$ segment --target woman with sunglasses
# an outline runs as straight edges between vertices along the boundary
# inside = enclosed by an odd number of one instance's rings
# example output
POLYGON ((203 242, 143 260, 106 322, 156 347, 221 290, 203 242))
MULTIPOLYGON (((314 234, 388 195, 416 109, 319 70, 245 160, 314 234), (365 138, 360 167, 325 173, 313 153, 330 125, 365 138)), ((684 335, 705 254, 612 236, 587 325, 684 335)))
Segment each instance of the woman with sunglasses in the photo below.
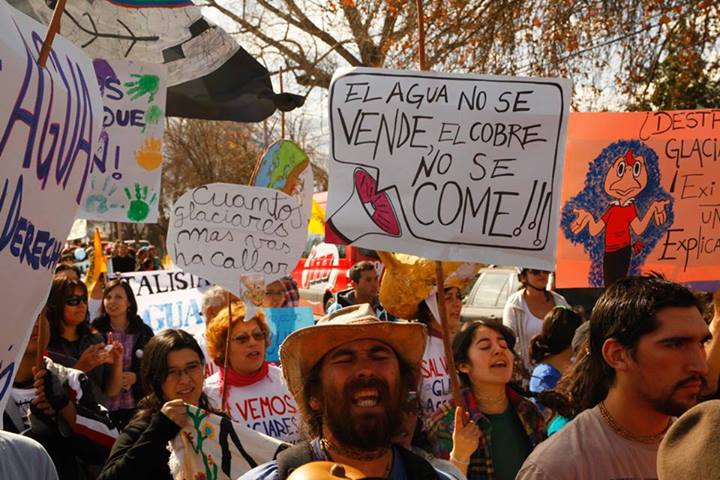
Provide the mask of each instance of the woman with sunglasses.
POLYGON ((544 318, 556 305, 569 306, 564 297, 547 289, 550 272, 543 270, 523 268, 518 275, 518 279, 523 286, 507 299, 503 312, 503 324, 512 329, 517 337, 517 351, 525 370, 529 373, 530 369, 529 353, 530 341, 533 337, 541 332, 544 318))
POLYGON ((245 319, 245 306, 241 303, 232 303, 231 308, 231 317, 227 308, 223 308, 209 324, 206 335, 208 350, 211 357, 219 367, 219 371, 206 379, 204 389, 213 407, 228 413, 232 419, 266 435, 288 442, 294 443, 302 439, 299 429, 297 407, 294 399, 283 380, 281 369, 266 362, 266 350, 270 344, 270 330, 264 314, 259 309, 251 319, 245 319), (227 370, 225 370, 225 351, 229 334, 227 370), (225 392, 221 391, 225 382, 225 392))
POLYGON ((60 277, 53 280, 46 307, 50 328, 50 339, 48 347, 48 356, 55 362, 66 367, 74 368, 85 373, 92 382, 94 394, 103 404, 107 404, 107 397, 119 394, 122 384, 122 364, 123 346, 118 342, 109 342, 110 349, 106 348, 104 337, 90 326, 88 315, 88 290, 83 282, 64 277, 60 277))
POLYGON ((144 323, 137 313, 137 303, 131 288, 126 281, 114 280, 108 283, 103 292, 103 301, 99 317, 93 321, 93 326, 107 339, 111 338, 122 344, 124 351, 122 358, 121 391, 108 399, 108 407, 111 417, 120 430, 124 428, 135 413, 138 401, 142 398, 142 390, 139 380, 141 360, 146 343, 153 337, 153 330, 144 323))

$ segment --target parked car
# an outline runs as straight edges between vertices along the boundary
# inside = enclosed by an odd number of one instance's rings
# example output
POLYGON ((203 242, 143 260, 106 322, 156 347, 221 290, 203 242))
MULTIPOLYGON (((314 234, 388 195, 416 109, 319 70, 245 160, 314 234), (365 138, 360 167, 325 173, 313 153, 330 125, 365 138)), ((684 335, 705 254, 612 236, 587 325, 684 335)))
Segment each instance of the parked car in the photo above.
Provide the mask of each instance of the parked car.
POLYGON ((480 270, 479 275, 466 297, 461 313, 461 321, 469 321, 482 318, 502 321, 502 314, 507 298, 521 286, 517 278, 518 270, 514 267, 488 267, 480 270))

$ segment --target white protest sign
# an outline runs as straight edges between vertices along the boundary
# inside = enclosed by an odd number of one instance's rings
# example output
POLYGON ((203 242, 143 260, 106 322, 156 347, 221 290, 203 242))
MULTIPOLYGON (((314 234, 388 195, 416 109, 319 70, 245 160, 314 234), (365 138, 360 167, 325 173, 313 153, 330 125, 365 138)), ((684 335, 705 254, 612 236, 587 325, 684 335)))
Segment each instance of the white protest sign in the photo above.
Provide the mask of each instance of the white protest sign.
POLYGON ((93 168, 90 173, 90 187, 81 207, 80 216, 92 220, 148 223, 157 221, 161 178, 162 151, 166 100, 166 67, 162 65, 116 60, 94 59, 93 64, 104 102, 103 126, 93 168))
POLYGON ((202 297, 205 290, 211 286, 208 281, 181 270, 176 269, 122 274, 122 278, 127 280, 135 296, 138 306, 138 315, 156 332, 167 328, 182 329, 190 329, 197 325, 206 325, 202 313, 202 297))
POLYGON ((0 412, 3 408, 19 359, 25 350, 35 320, 46 300, 54 270, 84 192, 101 125, 102 105, 91 62, 81 51, 59 36, 55 38, 45 69, 36 64, 47 28, 8 6, 0 1, 0 83, 3 87, 0 104, 0 269, 4 283, 0 300, 3 306, 2 335, 0 339, 0 412))
POLYGON ((74 240, 81 239, 87 236, 87 219, 75 219, 73 223, 69 234, 66 239, 68 241, 74 240))
POLYGON ((176 266, 215 283, 236 294, 242 294, 241 280, 259 278, 266 284, 290 274, 303 252, 307 233, 307 223, 296 200, 283 192, 266 188, 220 183, 215 183, 194 188, 183 194, 172 207, 167 243, 168 251, 176 266))
POLYGON ((570 92, 569 80, 500 77, 358 68, 341 70, 334 76, 330 89, 331 138, 330 185, 328 197, 326 241, 418 255, 435 259, 498 263, 552 269, 555 255, 559 202, 570 92))

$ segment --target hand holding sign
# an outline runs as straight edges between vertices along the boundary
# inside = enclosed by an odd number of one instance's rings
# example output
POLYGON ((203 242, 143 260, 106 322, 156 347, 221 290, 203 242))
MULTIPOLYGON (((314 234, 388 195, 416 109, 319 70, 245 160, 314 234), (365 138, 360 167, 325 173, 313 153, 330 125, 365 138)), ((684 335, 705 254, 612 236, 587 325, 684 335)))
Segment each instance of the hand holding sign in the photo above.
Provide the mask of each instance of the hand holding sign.
POLYGON ((220 285, 234 293, 241 294, 241 279, 261 275, 267 284, 290 273, 301 256, 306 240, 307 221, 297 201, 283 192, 266 188, 220 183, 199 186, 185 193, 177 200, 172 209, 167 247, 172 259, 178 267, 220 285))

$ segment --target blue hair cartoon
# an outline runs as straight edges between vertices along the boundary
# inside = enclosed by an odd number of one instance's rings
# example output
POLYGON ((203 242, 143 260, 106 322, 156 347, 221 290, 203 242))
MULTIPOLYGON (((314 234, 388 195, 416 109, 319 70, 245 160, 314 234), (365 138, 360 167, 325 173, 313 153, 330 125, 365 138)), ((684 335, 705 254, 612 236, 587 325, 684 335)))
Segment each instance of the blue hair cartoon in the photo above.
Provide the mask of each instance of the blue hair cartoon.
POLYGON ((657 153, 639 140, 620 140, 604 148, 600 154, 590 165, 582 191, 568 201, 563 208, 561 218, 561 227, 564 234, 573 244, 582 244, 592 260, 588 283, 594 287, 608 286, 620 277, 640 275, 640 268, 648 255, 673 222, 674 215, 671 195, 662 188, 657 153))

